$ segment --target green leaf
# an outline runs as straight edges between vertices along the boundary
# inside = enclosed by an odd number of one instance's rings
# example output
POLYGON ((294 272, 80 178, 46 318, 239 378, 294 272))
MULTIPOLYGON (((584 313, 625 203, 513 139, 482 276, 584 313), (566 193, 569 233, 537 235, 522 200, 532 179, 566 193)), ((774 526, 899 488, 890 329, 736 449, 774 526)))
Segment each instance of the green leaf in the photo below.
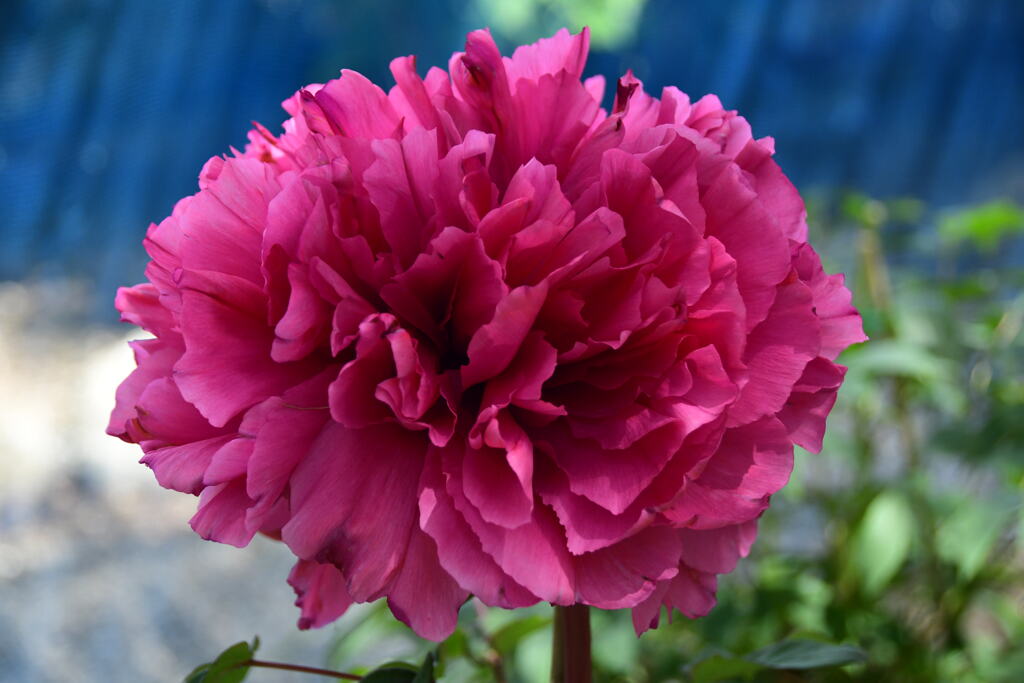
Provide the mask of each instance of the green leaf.
POLYGON ((866 654, 859 648, 848 645, 839 645, 805 639, 790 639, 768 646, 746 656, 747 660, 760 666, 772 669, 810 669, 837 666, 866 661, 866 654))
POLYGON ((885 204, 860 193, 848 193, 842 199, 840 206, 841 213, 847 218, 867 228, 877 228, 888 219, 888 212, 885 204))
POLYGON ((434 670, 435 656, 433 652, 429 652, 426 656, 418 672, 413 680, 413 683, 435 683, 434 670))
POLYGON ((469 650, 469 641, 464 631, 460 629, 456 629, 450 636, 441 643, 438 649, 439 661, 444 662, 464 656, 469 650))
POLYGON ((875 595, 885 588, 899 570, 908 556, 914 531, 914 516, 909 504, 901 493, 888 489, 877 495, 869 505, 853 537, 852 558, 861 585, 866 595, 875 595))
POLYGON ((972 243, 981 250, 993 251, 1004 238, 1015 233, 1024 232, 1024 209, 1011 202, 998 200, 945 215, 939 224, 939 235, 943 242, 953 245, 966 241, 972 243))
POLYGON ((694 665, 691 671, 691 678, 694 683, 716 683, 722 681, 730 681, 738 678, 749 679, 760 667, 756 664, 745 659, 720 655, 713 655, 694 665))
POLYGON ((184 678, 184 683, 204 683, 207 679, 207 675, 211 666, 211 663, 205 663, 198 666, 184 678))
POLYGON ((548 626, 552 620, 550 616, 536 615, 531 615, 511 622, 507 624, 494 633, 492 640, 494 648, 502 655, 512 652, 521 640, 532 633, 548 626))
POLYGON ((923 346, 898 340, 879 340, 850 350, 844 358, 848 362, 855 365, 851 370, 873 376, 897 376, 916 380, 924 384, 946 379, 954 371, 947 360, 939 357, 923 346))
POLYGON ((185 677, 185 683, 240 683, 245 679, 250 667, 241 663, 251 660, 259 645, 259 640, 257 636, 251 645, 245 642, 236 643, 225 650, 211 663, 202 664, 185 677))
POLYGON ((938 553, 943 559, 957 567, 961 580, 970 580, 980 571, 1007 522, 1010 513, 1013 509, 1012 505, 1002 505, 988 501, 963 498, 953 509, 936 531, 936 544, 938 553))
POLYGON ((419 677, 420 669, 412 665, 401 662, 392 662, 383 665, 366 675, 362 680, 366 683, 413 683, 420 680, 419 677))

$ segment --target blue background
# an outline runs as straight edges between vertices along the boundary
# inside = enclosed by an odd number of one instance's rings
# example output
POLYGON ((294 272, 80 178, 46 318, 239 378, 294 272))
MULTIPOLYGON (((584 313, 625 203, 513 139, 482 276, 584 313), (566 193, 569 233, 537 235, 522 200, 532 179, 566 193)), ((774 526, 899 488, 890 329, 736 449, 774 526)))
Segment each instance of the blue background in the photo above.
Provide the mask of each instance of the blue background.
MULTIPOLYGON (((0 281, 75 276, 93 284, 97 295, 87 318, 113 320, 109 296, 115 286, 140 280, 144 259, 140 241, 148 224, 168 214, 177 198, 195 192, 197 171, 208 157, 243 143, 251 119, 275 130, 285 115, 278 103, 305 83, 332 78, 341 67, 356 69, 389 88, 388 61, 399 54, 417 53, 421 73, 461 47, 465 32, 483 23, 480 6, 459 2, 231 0, 40 0, 2 5, 0 19, 0 281)), ((879 197, 911 195, 939 206, 1024 194, 1024 4, 1018 0, 880 0, 876 2, 824 2, 817 0, 647 1, 632 39, 613 51, 595 50, 587 70, 613 79, 630 66, 653 92, 675 83, 695 98, 712 91, 751 120, 756 135, 774 135, 782 167, 802 189, 853 187, 879 197)), ((512 47, 509 37, 495 32, 506 51, 512 47)))

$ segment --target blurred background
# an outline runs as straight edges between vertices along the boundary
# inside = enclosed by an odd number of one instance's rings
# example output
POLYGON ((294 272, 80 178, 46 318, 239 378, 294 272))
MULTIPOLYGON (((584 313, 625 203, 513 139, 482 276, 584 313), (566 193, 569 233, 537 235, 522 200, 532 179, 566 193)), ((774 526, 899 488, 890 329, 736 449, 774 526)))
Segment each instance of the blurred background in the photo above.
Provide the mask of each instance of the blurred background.
MULTIPOLYGON (((750 120, 756 135, 776 137, 779 162, 809 202, 812 239, 831 271, 846 271, 872 340, 842 357, 850 368, 822 455, 798 454, 793 481, 775 500, 751 558, 721 583, 719 608, 697 623, 680 618, 637 641, 625 612, 594 615, 599 681, 733 680, 1024 681, 1024 348, 1024 4, 1016 0, 880 0, 848 3, 807 0, 217 0, 5 0, 0 12, 0 682, 174 681, 230 643, 261 634, 264 657, 351 670, 425 652, 427 647, 373 606, 356 610, 322 632, 298 633, 287 576, 289 553, 259 539, 246 552, 201 541, 186 526, 195 502, 157 487, 133 448, 102 434, 116 385, 132 366, 125 340, 137 333, 115 324, 114 289, 142 279, 144 229, 169 214, 176 199, 195 191, 198 171, 207 158, 243 144, 252 119, 276 129, 285 116, 278 104, 304 83, 325 81, 345 66, 389 87, 388 61, 399 54, 418 54, 420 69, 445 63, 469 30, 488 24, 505 50, 566 27, 592 26, 594 49, 586 72, 614 78, 630 67, 653 93, 673 83, 695 98, 711 91, 750 120), (791 637, 854 645, 867 652, 867 663, 803 671, 764 647, 791 637)), ((550 627, 545 609, 510 614, 467 605, 461 630, 444 647, 447 680, 545 681, 550 627)), ((257 671, 252 681, 317 680, 257 671)))

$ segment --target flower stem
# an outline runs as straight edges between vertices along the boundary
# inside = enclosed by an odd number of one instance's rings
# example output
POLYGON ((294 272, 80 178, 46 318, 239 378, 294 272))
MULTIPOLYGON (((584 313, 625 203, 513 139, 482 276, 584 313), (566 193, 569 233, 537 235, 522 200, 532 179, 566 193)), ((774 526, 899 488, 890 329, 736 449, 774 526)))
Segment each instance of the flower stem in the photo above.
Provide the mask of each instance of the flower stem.
POLYGON ((587 605, 576 604, 569 606, 554 606, 553 641, 551 679, 552 683, 592 683, 590 616, 587 605))
POLYGON ((352 680, 357 681, 362 680, 362 676, 335 671, 326 669, 283 663, 258 660, 250 660, 241 663, 239 666, 245 666, 278 669, 313 674, 347 680, 352 680))

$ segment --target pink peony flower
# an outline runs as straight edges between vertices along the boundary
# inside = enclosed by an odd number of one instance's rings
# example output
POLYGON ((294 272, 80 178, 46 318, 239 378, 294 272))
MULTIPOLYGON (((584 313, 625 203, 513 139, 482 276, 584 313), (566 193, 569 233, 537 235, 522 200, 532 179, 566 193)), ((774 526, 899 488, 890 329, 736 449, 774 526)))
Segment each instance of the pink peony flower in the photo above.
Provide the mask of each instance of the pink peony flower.
POLYGON ((119 291, 116 303, 124 318, 155 335, 133 343, 138 367, 120 387, 108 432, 141 445, 160 485, 200 496, 192 527, 204 538, 245 547, 257 532, 282 540, 299 559, 289 579, 299 597, 301 628, 328 624, 353 603, 386 597, 394 614, 425 638, 442 639, 454 629, 458 609, 471 593, 489 605, 511 608, 542 602, 632 609, 638 633, 657 625, 662 605, 697 618, 715 603, 716 575, 732 571, 755 539, 757 520, 791 473, 794 443, 816 451, 845 369, 833 361, 844 347, 865 338, 841 275, 827 276, 806 238, 804 203, 772 159, 772 139, 753 139, 748 123, 710 95, 694 103, 673 86, 654 99, 630 73, 619 80, 611 113, 601 109, 603 78, 581 80, 589 35, 563 32, 502 58, 487 31, 473 31, 446 71, 434 68, 421 80, 411 56, 391 62, 396 85, 387 93, 357 73, 303 89, 283 104, 291 116, 279 137, 257 125, 244 152, 210 160, 200 174, 199 189, 147 234, 147 283, 119 291))

